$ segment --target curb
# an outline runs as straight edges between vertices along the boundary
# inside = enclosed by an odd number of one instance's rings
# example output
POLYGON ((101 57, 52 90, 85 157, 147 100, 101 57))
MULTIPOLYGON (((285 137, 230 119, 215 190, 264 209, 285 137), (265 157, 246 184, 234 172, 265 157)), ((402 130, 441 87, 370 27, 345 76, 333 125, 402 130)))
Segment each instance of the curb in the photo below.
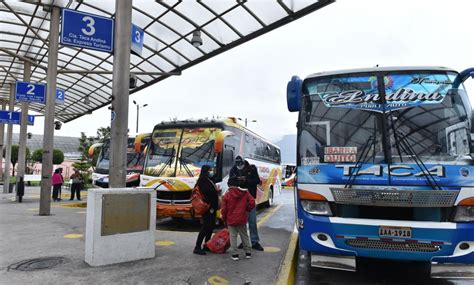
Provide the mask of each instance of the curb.
POLYGON ((298 233, 295 227, 291 235, 287 251, 283 260, 280 266, 277 276, 275 284, 280 285, 293 285, 295 280, 296 272, 296 262, 298 254, 297 255, 298 249, 298 233))

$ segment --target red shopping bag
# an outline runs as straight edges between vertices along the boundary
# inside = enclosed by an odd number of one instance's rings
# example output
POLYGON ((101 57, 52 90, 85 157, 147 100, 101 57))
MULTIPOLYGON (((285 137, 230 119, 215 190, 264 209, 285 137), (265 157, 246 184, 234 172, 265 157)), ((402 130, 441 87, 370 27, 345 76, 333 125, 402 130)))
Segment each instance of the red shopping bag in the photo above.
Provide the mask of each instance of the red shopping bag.
POLYGON ((230 246, 230 239, 229 232, 227 228, 225 228, 220 231, 214 234, 211 239, 207 242, 206 241, 206 245, 212 253, 224 253, 230 246))

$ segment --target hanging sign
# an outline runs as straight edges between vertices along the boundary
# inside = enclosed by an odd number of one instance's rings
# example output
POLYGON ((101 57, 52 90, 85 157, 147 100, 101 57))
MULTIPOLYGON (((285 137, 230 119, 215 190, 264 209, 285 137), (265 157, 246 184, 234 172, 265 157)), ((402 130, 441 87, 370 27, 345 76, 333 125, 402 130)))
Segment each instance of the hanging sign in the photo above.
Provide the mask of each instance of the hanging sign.
POLYGON ((144 33, 144 32, 141 28, 134 24, 132 24, 131 33, 131 49, 132 53, 134 53, 140 56, 141 56, 143 47, 144 33))
POLYGON ((45 104, 46 92, 46 85, 37 83, 17 81, 16 84, 16 90, 15 99, 18 101, 38 103, 45 104))
POLYGON ((84 48, 97 50, 111 53, 113 52, 114 20, 110 18, 68 9, 63 9, 62 16, 62 22, 60 42, 64 45, 69 45, 84 48))
POLYGON ((56 104, 64 104, 65 100, 65 91, 63 90, 58 88, 56 91, 56 101, 55 99, 56 104))
MULTIPOLYGON (((8 111, 0 110, 0 123, 7 124, 20 124, 21 118, 21 112, 12 112, 8 111)), ((33 125, 34 123, 34 116, 32 115, 28 115, 28 125, 33 125)))

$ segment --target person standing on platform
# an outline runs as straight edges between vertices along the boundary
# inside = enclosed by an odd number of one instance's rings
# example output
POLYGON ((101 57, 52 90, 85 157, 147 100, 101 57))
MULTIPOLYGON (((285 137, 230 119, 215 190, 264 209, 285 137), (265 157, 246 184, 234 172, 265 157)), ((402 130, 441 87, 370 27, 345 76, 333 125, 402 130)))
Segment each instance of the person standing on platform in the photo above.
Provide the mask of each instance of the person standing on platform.
POLYGON ((71 195, 70 200, 74 200, 74 196, 76 196, 79 201, 81 200, 80 193, 83 181, 82 177, 80 173, 77 169, 73 170, 76 171, 71 175, 70 179, 72 180, 71 189, 71 195))
POLYGON ((59 195, 63 182, 63 178, 60 172, 61 171, 59 168, 55 170, 53 175, 52 177, 53 193, 52 195, 53 201, 60 201, 61 199, 61 198, 57 196, 59 195))
MULTIPOLYGON (((250 165, 247 161, 243 162, 247 165, 246 170, 246 183, 248 187, 248 191, 255 200, 257 197, 257 186, 261 183, 257 168, 254 164, 250 165)), ((249 212, 248 220, 250 236, 251 241, 253 249, 260 251, 264 251, 264 248, 260 245, 257 224, 256 211, 256 207, 249 212)))
POLYGON ((195 247, 193 251, 194 254, 202 255, 206 255, 206 253, 202 247, 203 241, 208 242, 212 235, 216 222, 216 214, 219 206, 218 203, 218 194, 216 186, 212 180, 214 174, 209 165, 203 165, 198 179, 196 184, 199 188, 201 192, 204 197, 204 202, 209 203, 210 207, 208 211, 202 215, 202 225, 196 241, 195 247))

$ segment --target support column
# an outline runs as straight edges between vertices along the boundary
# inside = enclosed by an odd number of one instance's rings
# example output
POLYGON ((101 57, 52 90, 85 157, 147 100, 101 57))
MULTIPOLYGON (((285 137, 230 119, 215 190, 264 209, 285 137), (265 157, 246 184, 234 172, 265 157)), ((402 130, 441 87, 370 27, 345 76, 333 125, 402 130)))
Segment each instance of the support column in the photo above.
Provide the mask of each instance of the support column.
MULTIPOLYGON (((5 130, 4 126, 6 126, 2 123, 1 125, 0 123, 0 179, 2 182, 4 178, 3 175, 3 160, 4 134, 5 130)), ((5 110, 6 108, 6 102, 7 101, 3 100, 1 102, 1 110, 5 110)))
MULTIPOLYGON (((21 105, 20 131, 19 136, 19 142, 17 176, 17 183, 16 187, 17 191, 17 201, 22 203, 22 198, 24 194, 24 180, 26 164, 26 146, 27 136, 28 116, 29 102, 22 102, 21 105)), ((27 61, 24 62, 23 79, 24 82, 29 82, 31 73, 31 63, 27 61)))
POLYGON ((53 149, 54 129, 55 103, 57 75, 58 48, 59 34, 59 27, 60 11, 59 7, 52 6, 51 10, 49 47, 48 58, 47 83, 47 90, 45 112, 45 116, 43 140, 42 173, 40 201, 39 215, 50 215, 51 179, 53 168, 53 149))
MULTIPOLYGON (((3 191, 4 193, 8 193, 9 192, 10 178, 10 174, 11 154, 12 136, 13 124, 8 124, 7 127, 7 135, 5 147, 6 147, 5 156, 5 164, 4 183, 4 187, 3 191)), ((9 111, 12 112, 14 111, 15 93, 15 85, 14 83, 10 83, 10 90, 9 107, 9 111)))
POLYGON ((129 94, 130 58, 131 39, 130 41, 131 26, 132 0, 116 0, 115 6, 116 8, 114 47, 113 82, 113 92, 112 111, 115 112, 115 117, 111 124, 110 157, 109 180, 109 184, 111 188, 120 188, 126 186, 126 153, 128 134, 128 116, 129 94))

